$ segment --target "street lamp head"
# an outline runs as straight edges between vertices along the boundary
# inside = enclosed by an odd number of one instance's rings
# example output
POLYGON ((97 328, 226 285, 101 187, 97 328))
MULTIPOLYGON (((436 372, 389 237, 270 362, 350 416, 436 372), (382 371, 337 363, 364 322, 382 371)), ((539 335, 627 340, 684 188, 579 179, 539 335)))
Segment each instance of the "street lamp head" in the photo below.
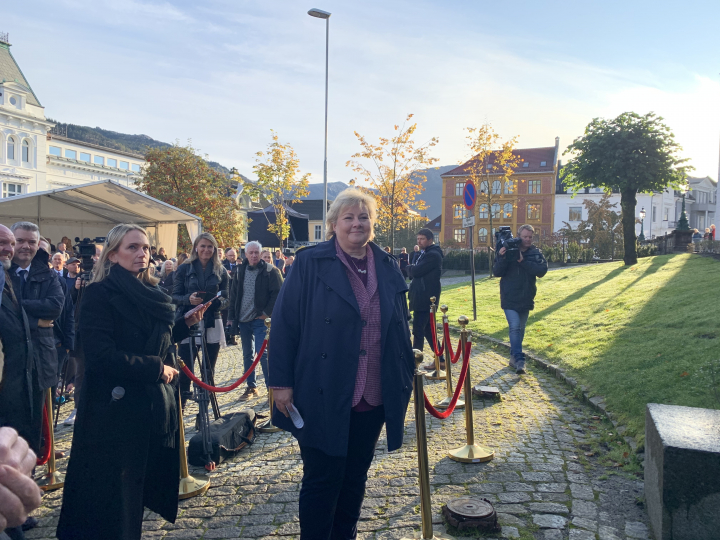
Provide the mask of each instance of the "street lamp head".
POLYGON ((315 8, 312 9, 308 11, 308 15, 318 18, 324 19, 328 19, 331 15, 331 13, 326 11, 315 8))
POLYGON ((643 207, 640 212, 640 216, 641 220, 644 220, 646 216, 646 212, 644 208, 645 207, 643 207))

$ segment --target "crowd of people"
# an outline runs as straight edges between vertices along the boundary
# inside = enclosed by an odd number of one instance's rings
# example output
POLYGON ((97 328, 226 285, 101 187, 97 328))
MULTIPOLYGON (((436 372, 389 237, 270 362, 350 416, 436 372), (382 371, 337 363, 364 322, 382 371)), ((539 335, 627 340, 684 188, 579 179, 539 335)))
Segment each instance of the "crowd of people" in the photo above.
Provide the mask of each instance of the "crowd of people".
MULTIPOLYGON (((66 237, 55 247, 32 222, 17 222, 10 228, 0 225, 0 290, 0 532, 0 538, 21 539, 34 520, 26 515, 40 503, 39 491, 30 475, 44 444, 42 434, 43 403, 48 392, 58 400, 73 399, 74 409, 64 423, 75 426, 57 533, 59 539, 140 539, 145 507, 173 522, 177 515, 179 461, 178 410, 191 396, 190 379, 178 371, 177 355, 193 370, 198 350, 204 348, 209 383, 214 385, 214 371, 220 348, 241 340, 244 370, 248 371, 266 336, 265 318, 274 319, 269 348, 273 352, 270 372, 266 350, 258 363, 267 385, 274 390, 273 422, 298 438, 303 466, 300 511, 301 538, 355 538, 366 481, 382 427, 386 427, 389 451, 401 446, 414 369, 413 348, 422 350, 426 340, 432 350, 431 297, 439 304, 443 254, 430 229, 420 229, 412 253, 403 249, 397 257, 372 242, 376 213, 375 200, 354 188, 341 193, 327 214, 327 240, 288 256, 251 241, 241 249, 221 247, 211 233, 197 235, 190 251, 170 258, 164 249, 151 246, 146 232, 138 225, 122 224, 113 228, 90 262, 81 258, 66 237), (304 417, 304 427, 298 429, 289 418, 294 409, 304 417)), ((510 330, 513 366, 523 374, 522 336, 535 293, 535 279, 547 272, 547 262, 532 244, 533 228, 526 224, 518 231, 523 241, 519 261, 506 261, 500 249, 494 268, 510 330)), ((257 375, 251 372, 239 402, 259 396, 257 375)))

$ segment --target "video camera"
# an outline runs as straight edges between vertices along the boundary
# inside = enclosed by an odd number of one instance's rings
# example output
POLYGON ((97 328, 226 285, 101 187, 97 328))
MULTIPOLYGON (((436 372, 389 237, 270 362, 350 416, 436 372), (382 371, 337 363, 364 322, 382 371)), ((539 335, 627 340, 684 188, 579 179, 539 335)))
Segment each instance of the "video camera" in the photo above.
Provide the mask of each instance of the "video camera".
POLYGON ((104 244, 107 239, 104 237, 97 237, 93 239, 87 238, 80 240, 78 236, 75 239, 76 244, 74 248, 77 252, 81 260, 81 277, 83 281, 89 281, 91 277, 91 273, 93 269, 95 262, 93 258, 95 257, 97 244, 104 244))
POLYGON ((507 226, 500 226, 495 234, 495 238, 496 250, 499 250, 504 247, 507 249, 504 255, 505 259, 510 262, 519 260, 520 248, 522 244, 522 240, 519 238, 514 238, 512 232, 511 227, 507 226))

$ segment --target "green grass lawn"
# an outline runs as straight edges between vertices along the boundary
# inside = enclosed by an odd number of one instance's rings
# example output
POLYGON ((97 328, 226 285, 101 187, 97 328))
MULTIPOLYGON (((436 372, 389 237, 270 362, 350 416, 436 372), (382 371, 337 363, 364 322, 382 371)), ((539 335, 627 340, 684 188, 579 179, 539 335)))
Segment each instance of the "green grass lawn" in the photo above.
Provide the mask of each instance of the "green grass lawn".
MULTIPOLYGON (((627 267, 621 262, 554 270, 538 281, 538 293, 527 325, 524 343, 525 348, 562 367, 595 395, 604 396, 608 407, 638 440, 644 439, 645 404, 650 402, 720 409, 720 261, 687 254, 643 258, 635 266, 627 267)), ((508 341, 507 323, 500 307, 499 279, 483 278, 476 283, 478 318, 468 326, 474 331, 508 341)), ((443 288, 441 302, 449 306, 448 314, 454 324, 462 313, 472 319, 472 291, 469 283, 443 288)))

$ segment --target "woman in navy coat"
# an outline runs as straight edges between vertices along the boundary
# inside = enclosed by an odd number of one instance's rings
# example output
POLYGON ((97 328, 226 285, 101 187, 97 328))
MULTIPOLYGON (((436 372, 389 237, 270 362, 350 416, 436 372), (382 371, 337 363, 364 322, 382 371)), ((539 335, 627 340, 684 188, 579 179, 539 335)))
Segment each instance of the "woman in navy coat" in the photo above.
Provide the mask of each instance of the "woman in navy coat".
POLYGON ((272 418, 275 425, 292 432, 300 446, 304 472, 299 502, 301 539, 355 538, 367 477, 381 429, 385 424, 389 452, 402 446, 405 416, 412 388, 414 362, 408 323, 407 286, 394 257, 371 242, 376 212, 374 199, 356 189, 347 189, 337 197, 327 215, 328 241, 300 250, 275 304, 269 348, 269 386, 274 388, 275 407, 272 418), (290 407, 296 407, 305 422, 298 430, 288 416, 290 407))

